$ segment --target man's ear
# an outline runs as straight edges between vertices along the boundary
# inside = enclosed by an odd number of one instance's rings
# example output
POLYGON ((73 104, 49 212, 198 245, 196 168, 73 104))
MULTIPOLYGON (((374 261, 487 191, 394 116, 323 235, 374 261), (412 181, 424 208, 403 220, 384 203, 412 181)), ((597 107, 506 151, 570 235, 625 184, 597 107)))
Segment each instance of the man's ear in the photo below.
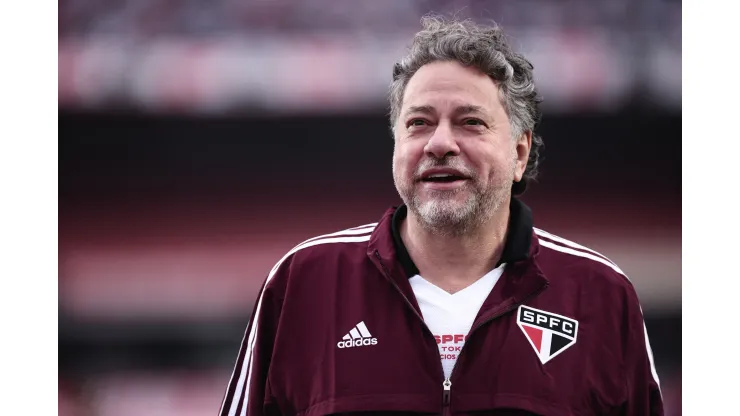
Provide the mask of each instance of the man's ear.
POLYGON ((532 131, 529 130, 524 132, 517 138, 515 146, 516 154, 516 166, 514 176, 515 183, 521 181, 527 166, 530 151, 532 143, 532 131))

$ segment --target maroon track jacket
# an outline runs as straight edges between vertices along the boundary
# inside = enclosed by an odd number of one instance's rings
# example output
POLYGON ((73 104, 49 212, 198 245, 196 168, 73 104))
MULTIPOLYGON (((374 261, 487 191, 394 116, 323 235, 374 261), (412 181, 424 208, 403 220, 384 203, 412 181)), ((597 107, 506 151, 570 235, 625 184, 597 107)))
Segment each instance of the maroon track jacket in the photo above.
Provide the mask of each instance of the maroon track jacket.
POLYGON ((531 211, 522 202, 512 198, 510 225, 502 259, 506 269, 479 311, 449 380, 445 380, 436 338, 426 326, 408 279, 417 272, 398 234, 398 223, 406 214, 405 206, 388 209, 379 222, 309 239, 288 252, 269 272, 254 308, 221 409, 221 416, 294 415, 308 416, 360 412, 397 413, 527 415, 663 415, 662 401, 640 305, 633 285, 617 266, 597 252, 532 227, 531 211))

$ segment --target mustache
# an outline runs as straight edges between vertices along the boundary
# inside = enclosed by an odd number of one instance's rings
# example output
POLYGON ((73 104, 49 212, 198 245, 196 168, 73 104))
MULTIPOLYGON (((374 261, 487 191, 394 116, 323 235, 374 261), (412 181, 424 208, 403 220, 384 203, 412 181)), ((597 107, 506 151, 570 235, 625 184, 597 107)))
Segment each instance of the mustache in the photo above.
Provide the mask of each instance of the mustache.
POLYGON ((476 178, 476 172, 468 167, 462 160, 445 158, 446 159, 425 159, 421 161, 415 170, 413 179, 416 181, 420 181, 423 173, 427 170, 433 168, 448 168, 457 170, 465 176, 472 178, 476 178))

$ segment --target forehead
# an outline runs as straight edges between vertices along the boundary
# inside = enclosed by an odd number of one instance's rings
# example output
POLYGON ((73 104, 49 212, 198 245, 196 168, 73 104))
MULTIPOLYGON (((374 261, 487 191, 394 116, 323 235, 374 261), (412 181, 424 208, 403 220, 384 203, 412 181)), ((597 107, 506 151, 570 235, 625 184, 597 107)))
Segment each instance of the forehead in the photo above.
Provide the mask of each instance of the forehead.
POLYGON ((474 67, 466 67, 454 61, 437 61, 422 66, 409 81, 404 94, 402 110, 404 110, 412 106, 433 106, 438 111, 463 105, 479 106, 485 111, 495 113, 503 109, 496 83, 487 75, 474 67))

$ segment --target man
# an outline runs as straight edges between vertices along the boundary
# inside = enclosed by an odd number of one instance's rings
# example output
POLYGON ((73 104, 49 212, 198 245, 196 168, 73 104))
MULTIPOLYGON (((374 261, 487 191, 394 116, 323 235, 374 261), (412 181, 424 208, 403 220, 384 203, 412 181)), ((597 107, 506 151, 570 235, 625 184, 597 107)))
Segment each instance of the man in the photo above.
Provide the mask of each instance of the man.
POLYGON ((614 263, 594 251, 533 227, 531 211, 516 198, 535 175, 542 141, 533 133, 540 111, 530 63, 508 47, 499 28, 425 17, 407 56, 395 66, 390 94, 391 124, 394 137, 393 177, 403 205, 388 209, 379 222, 309 239, 288 252, 270 271, 259 295, 221 409, 221 415, 301 414, 306 416, 362 412, 457 414, 484 412, 495 414, 586 415, 604 414, 659 415, 663 413, 661 395, 639 302, 632 284, 614 263))

